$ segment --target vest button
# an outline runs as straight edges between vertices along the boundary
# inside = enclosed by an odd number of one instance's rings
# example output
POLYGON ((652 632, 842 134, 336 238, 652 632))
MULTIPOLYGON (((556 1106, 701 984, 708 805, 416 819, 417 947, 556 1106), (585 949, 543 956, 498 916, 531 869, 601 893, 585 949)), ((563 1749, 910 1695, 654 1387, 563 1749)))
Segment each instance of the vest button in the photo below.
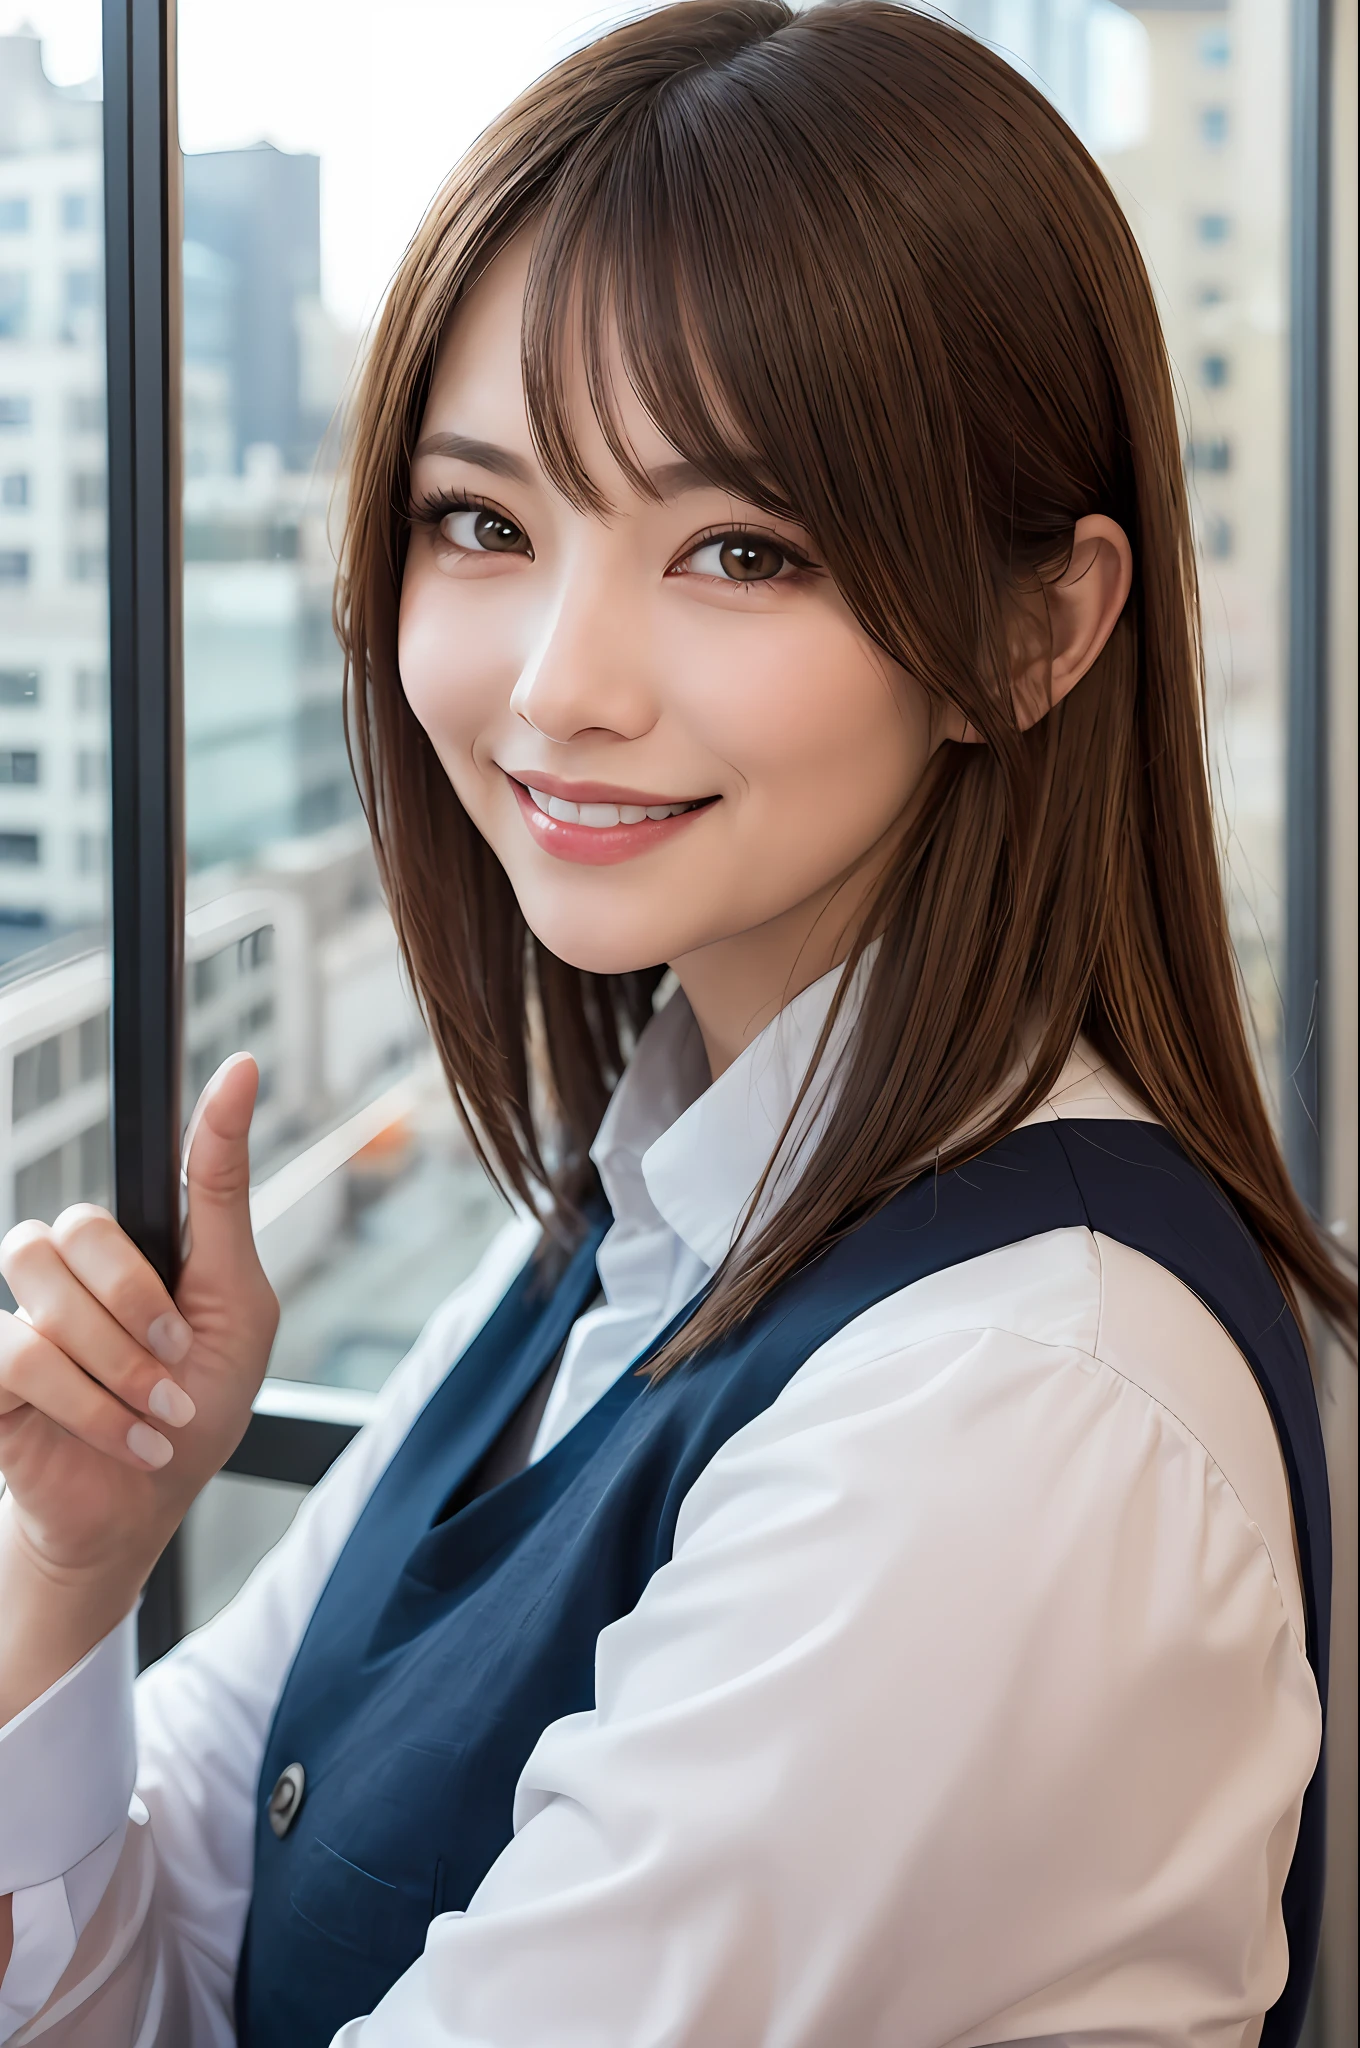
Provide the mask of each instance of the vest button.
POLYGON ((292 1763, 281 1772, 270 1795, 267 1810, 270 1827, 277 1838, 282 1839, 292 1826, 303 1801, 306 1783, 304 1767, 299 1763, 292 1763))

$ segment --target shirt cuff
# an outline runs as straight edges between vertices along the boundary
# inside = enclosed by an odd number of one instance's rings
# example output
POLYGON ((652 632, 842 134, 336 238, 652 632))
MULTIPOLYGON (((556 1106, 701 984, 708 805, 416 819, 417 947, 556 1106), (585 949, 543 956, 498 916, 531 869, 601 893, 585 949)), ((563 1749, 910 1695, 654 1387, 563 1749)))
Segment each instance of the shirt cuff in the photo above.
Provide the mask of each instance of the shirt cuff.
POLYGON ((0 1896, 48 1883, 72 1870, 124 1826, 135 1781, 136 1757, 133 1692, 136 1658, 136 1614, 129 1615, 64 1676, 0 1730, 0 1896))

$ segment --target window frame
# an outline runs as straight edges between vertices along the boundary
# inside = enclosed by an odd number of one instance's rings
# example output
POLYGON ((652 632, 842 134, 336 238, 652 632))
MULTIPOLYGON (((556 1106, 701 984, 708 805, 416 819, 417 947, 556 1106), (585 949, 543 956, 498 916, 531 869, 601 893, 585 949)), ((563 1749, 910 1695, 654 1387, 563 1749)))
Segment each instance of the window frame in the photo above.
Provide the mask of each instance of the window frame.
MULTIPOLYGON (((170 1285, 176 1279, 180 1237, 180 1133, 185 887, 180 416, 181 218, 175 55, 175 0, 103 0, 105 285, 108 380, 113 1179, 118 1218, 170 1285)), ((1294 39, 1291 96, 1290 403, 1286 819, 1287 955, 1284 980, 1285 1144, 1298 1189, 1315 1213, 1321 1199, 1326 958, 1326 664, 1328 640, 1328 376, 1331 0, 1292 0, 1294 39)), ((310 1403, 274 1381, 226 1470, 248 1476, 314 1484, 361 1424, 310 1403)), ((183 1546, 176 1538, 153 1574, 139 1615, 142 1662, 164 1653, 183 1633, 183 1546)))

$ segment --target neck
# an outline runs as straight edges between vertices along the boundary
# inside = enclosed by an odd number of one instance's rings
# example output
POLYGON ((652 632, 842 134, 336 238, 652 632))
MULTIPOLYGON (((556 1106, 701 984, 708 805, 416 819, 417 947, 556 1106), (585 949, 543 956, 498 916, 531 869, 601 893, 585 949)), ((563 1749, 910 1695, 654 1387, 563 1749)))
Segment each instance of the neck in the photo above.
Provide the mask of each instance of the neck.
POLYGON ((876 870, 840 878, 821 893, 762 925, 705 946, 669 962, 694 1013, 714 1080, 729 1067, 792 999, 848 957, 859 917, 879 876, 876 870))

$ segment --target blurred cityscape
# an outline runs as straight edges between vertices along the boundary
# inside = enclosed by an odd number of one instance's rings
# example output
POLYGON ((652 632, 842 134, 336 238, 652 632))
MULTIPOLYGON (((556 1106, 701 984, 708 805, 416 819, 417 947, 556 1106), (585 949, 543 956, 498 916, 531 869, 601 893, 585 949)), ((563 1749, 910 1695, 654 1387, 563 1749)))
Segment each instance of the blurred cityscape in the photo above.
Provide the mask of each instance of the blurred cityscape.
MULTIPOLYGON (((322 298, 319 157, 259 145, 184 158, 184 617, 187 859, 185 1114, 220 1059, 244 1044, 261 1062, 262 1099, 253 1139, 266 1258, 286 1299, 276 1372, 372 1387, 474 1256, 501 1212, 463 1146, 398 963, 346 760, 331 609, 335 426, 358 345, 322 298)), ((108 1194, 107 688, 100 104, 93 89, 50 84, 36 35, 0 36, 0 1225, 108 1194)), ((1274 1086, 1282 823, 1281 615, 1285 430, 1285 10, 1267 0, 1123 7, 1110 0, 961 0, 950 11, 1041 82, 1105 164, 1149 260, 1177 370, 1205 588, 1211 710, 1237 938, 1268 1078, 1274 1086)))

